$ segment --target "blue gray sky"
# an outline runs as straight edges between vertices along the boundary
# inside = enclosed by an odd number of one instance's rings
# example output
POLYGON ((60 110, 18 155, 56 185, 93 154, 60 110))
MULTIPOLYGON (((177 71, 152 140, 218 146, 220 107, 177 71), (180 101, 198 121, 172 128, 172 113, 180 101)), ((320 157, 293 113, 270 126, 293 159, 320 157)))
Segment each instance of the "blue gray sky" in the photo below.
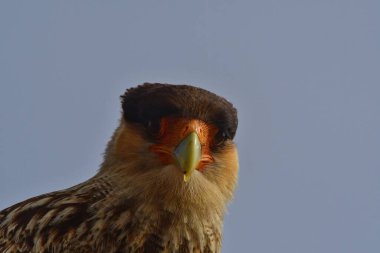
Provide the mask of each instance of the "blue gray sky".
POLYGON ((227 98, 238 108, 240 121, 236 141, 240 151, 240 179, 235 198, 226 217, 223 252, 293 253, 297 252, 380 253, 380 2, 365 0, 282 1, 278 0, 240 1, 5 1, 0 3, 0 209, 35 195, 72 186, 95 174, 101 161, 104 148, 120 118, 119 96, 127 88, 146 81, 193 84, 210 90, 227 98))

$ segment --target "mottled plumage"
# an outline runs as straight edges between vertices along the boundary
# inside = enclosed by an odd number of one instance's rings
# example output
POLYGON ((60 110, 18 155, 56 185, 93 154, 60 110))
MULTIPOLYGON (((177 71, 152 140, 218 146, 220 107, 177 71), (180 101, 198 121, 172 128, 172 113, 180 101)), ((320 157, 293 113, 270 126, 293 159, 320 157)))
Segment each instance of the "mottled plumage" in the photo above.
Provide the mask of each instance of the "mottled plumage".
POLYGON ((94 177, 76 186, 67 189, 46 194, 23 201, 0 212, 0 252, 9 253, 51 253, 76 252, 80 253, 163 252, 220 252, 221 246, 223 220, 227 203, 231 200, 237 177, 238 165, 237 150, 232 140, 235 134, 237 126, 236 110, 225 99, 205 90, 185 85, 145 84, 126 91, 122 98, 123 115, 119 126, 108 144, 100 170, 94 177), (178 152, 178 142, 186 138, 191 131, 198 133, 201 148, 199 162, 194 170, 181 171, 179 163, 174 162, 174 151, 178 152), (190 179, 186 181, 183 173, 189 173, 190 179))

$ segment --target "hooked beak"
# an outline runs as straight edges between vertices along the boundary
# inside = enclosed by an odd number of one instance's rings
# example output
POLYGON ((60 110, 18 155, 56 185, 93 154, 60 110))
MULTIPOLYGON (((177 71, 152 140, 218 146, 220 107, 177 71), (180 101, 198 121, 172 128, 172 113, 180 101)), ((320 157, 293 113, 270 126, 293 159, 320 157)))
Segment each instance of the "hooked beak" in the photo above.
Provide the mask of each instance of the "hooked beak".
POLYGON ((197 167, 201 159, 201 144, 198 136, 196 132, 191 132, 188 136, 183 139, 174 150, 174 156, 176 159, 178 165, 184 173, 184 181, 187 182, 190 178, 190 177, 193 172, 197 167))
POLYGON ((210 153, 210 144, 213 137, 217 133, 218 129, 212 125, 206 123, 200 120, 195 119, 191 119, 171 117, 165 117, 160 120, 160 131, 157 142, 149 147, 150 151, 158 155, 158 157, 163 165, 174 164, 180 169, 184 176, 183 179, 185 182, 189 181, 191 176, 195 169, 202 172, 205 166, 215 161, 210 153))

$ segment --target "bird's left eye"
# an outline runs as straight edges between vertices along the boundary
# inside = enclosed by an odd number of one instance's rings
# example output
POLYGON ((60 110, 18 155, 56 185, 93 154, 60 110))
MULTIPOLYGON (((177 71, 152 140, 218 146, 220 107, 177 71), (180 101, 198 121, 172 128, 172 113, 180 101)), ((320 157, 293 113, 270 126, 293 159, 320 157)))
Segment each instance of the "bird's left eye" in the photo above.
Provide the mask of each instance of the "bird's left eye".
POLYGON ((228 131, 224 131, 220 130, 215 136, 214 142, 215 146, 219 146, 223 144, 226 140, 230 139, 230 135, 228 131))

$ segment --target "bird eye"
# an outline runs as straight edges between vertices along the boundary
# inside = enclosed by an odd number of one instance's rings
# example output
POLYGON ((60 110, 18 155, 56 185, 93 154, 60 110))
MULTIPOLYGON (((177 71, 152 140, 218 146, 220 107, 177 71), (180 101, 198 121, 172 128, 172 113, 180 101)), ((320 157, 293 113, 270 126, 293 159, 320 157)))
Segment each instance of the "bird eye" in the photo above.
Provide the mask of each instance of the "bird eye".
POLYGON ((215 146, 219 146, 223 144, 226 140, 230 139, 230 135, 228 131, 221 131, 221 130, 216 134, 215 139, 215 146))
POLYGON ((159 130, 159 128, 158 124, 151 120, 147 120, 144 124, 146 130, 148 134, 152 137, 156 136, 159 130))

